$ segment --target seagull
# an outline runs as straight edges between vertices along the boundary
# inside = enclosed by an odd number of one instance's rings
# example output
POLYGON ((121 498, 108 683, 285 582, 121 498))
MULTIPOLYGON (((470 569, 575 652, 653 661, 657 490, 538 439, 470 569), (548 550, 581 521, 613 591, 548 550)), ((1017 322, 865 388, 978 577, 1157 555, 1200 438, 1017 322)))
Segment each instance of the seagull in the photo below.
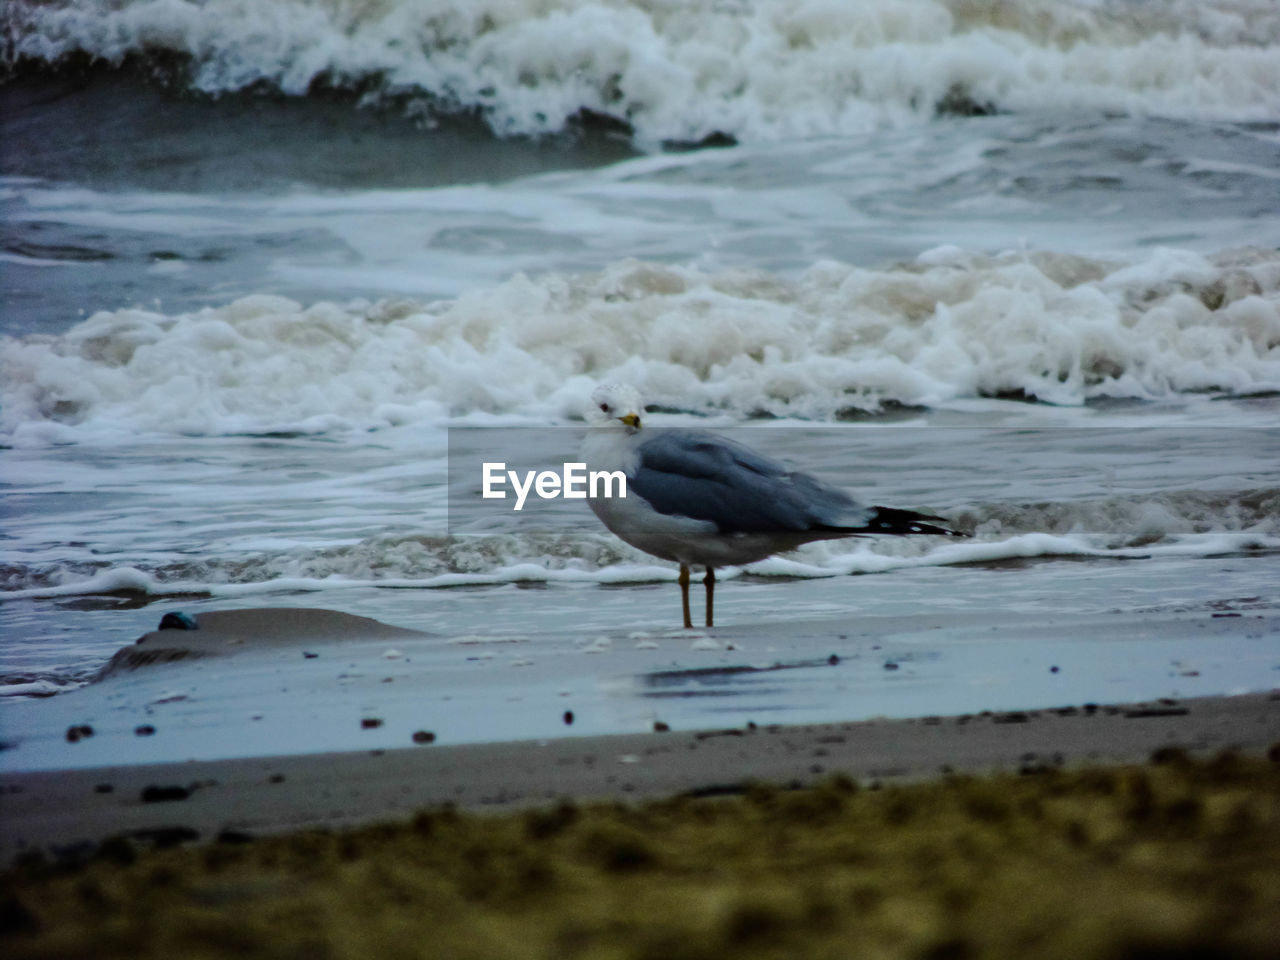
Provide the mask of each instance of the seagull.
POLYGON ((692 629, 689 594, 690 567, 705 568, 706 626, 712 628, 715 567, 743 565, 815 541, 877 534, 900 535, 919 534, 958 537, 968 535, 937 525, 947 523, 944 518, 902 509, 862 505, 846 492, 720 435, 704 431, 685 429, 642 430, 640 394, 630 385, 600 384, 593 392, 586 416, 589 427, 580 452, 588 471, 622 472, 626 479, 625 496, 589 495, 589 507, 611 532, 642 551, 678 564, 684 627, 692 629))

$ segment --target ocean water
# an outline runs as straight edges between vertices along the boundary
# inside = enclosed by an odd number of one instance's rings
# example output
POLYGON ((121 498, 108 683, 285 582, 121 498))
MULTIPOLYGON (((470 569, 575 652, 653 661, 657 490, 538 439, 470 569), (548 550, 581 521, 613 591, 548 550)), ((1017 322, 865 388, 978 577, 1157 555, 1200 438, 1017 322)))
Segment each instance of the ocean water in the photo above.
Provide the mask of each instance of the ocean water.
MULTIPOLYGON (((638 697, 624 679, 756 656, 826 657, 836 637, 928 614, 966 625, 955 646, 978 651, 984 623, 1000 636, 986 660, 946 661, 947 629, 929 629, 941 668, 920 699, 869 681, 853 706, 800 671, 773 674, 755 709, 804 720, 917 710, 963 674, 980 686, 1010 651, 1007 623, 1056 622, 1054 659, 1081 643, 1110 666, 1098 698, 1270 688, 1280 675, 1280 11, 1271 0, 906 0, 859 3, 367 0, 8 2, 0 10, 6 40, 0 89, 0 485, 0 688, 11 716, 33 697, 74 690, 166 612, 264 606, 327 606, 448 637, 498 638, 615 697, 638 697), (496 427, 523 450, 572 451, 586 397, 599 380, 630 381, 648 398, 651 423, 745 430, 748 441, 881 503, 945 514, 972 539, 830 542, 720 575, 716 633, 681 638, 675 570, 614 540, 581 505, 562 501, 511 521, 448 485, 450 443, 496 427), (1099 617, 1125 638, 1177 618, 1215 618, 1214 669, 1174 669, 1189 653, 1096 644, 1099 617), (808 647, 759 636, 807 635, 808 647)), ((692 724, 722 717, 729 700, 675 685, 692 724)), ((486 661, 491 695, 523 682, 498 656, 486 661)), ((1060 696, 1012 675, 1004 704, 1060 696)), ((472 644, 441 641, 438 663, 472 656, 472 644)), ((471 738, 513 732, 477 721, 471 738)))

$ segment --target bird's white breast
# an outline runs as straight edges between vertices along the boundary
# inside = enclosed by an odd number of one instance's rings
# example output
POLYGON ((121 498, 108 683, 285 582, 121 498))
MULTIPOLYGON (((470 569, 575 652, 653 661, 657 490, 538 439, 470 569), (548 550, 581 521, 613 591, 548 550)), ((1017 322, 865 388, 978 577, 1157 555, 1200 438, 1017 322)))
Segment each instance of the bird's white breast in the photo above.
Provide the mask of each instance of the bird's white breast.
POLYGON ((636 437, 622 428, 621 424, 614 425, 610 424, 589 429, 583 441, 580 452, 588 471, 621 471, 629 477, 634 477, 639 461, 636 437))

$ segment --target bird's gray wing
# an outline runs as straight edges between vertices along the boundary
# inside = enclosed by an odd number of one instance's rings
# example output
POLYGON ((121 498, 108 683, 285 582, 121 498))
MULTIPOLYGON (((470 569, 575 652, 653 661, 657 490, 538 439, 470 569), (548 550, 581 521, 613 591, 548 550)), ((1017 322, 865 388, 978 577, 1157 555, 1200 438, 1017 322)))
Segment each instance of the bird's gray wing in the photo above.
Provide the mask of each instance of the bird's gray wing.
POLYGON ((643 498, 659 513, 684 516, 715 523, 721 533, 778 533, 846 529, 862 526, 871 512, 844 492, 724 437, 702 431, 686 430, 657 430, 638 443, 639 462, 634 477, 628 479, 628 490, 643 498))

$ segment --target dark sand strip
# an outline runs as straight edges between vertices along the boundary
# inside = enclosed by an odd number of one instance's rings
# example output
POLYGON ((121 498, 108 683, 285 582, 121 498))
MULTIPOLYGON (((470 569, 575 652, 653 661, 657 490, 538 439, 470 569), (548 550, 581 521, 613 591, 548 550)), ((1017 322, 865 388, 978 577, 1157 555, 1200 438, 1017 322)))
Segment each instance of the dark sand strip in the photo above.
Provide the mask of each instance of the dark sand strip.
POLYGON ((0 775, 0 864, 36 851, 59 858, 84 856, 110 837, 126 836, 152 841, 244 838, 304 828, 335 827, 403 818, 418 810, 452 804, 465 808, 508 809, 570 798, 576 801, 734 794, 755 783, 803 787, 839 773, 862 783, 928 779, 944 773, 1037 772, 1064 766, 1147 761, 1155 751, 1173 747, 1196 754, 1232 749, 1261 754, 1280 742, 1280 693, 1115 706, 1080 706, 1050 710, 807 726, 778 726, 456 746, 427 742, 405 749, 0 775))

